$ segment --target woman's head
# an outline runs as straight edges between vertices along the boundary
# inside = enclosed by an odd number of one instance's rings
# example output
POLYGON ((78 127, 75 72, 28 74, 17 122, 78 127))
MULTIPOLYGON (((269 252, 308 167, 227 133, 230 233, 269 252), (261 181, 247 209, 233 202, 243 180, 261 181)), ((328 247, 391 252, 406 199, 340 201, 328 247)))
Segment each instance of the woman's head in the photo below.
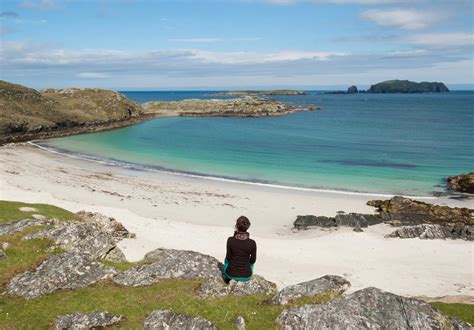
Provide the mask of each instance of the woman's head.
POLYGON ((250 226, 250 222, 248 218, 244 216, 240 216, 237 220, 236 222, 236 226, 235 226, 237 230, 243 232, 247 231, 250 226))

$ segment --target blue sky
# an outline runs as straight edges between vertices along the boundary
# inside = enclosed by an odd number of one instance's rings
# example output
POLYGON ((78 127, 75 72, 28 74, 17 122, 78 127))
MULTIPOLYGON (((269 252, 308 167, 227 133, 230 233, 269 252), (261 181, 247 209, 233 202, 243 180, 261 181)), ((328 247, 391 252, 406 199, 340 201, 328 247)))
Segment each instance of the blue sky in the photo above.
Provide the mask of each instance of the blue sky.
POLYGON ((305 88, 310 89, 343 88, 353 84, 365 89, 370 84, 389 79, 408 79, 418 81, 443 81, 453 88, 474 87, 473 32, 474 2, 461 0, 216 0, 175 0, 171 1, 149 0, 17 0, 1 0, 0 5, 0 78, 38 88, 78 86, 136 90, 181 89, 284 88, 305 88))

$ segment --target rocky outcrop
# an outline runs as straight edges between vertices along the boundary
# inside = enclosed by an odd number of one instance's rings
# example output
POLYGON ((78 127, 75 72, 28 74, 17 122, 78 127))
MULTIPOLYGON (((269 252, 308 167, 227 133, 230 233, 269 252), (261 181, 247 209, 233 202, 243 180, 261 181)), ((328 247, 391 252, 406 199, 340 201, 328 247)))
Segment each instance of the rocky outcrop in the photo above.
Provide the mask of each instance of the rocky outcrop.
POLYGON ((358 88, 354 85, 353 85, 348 88, 346 93, 349 94, 357 94, 358 92, 358 88))
POLYGON ((180 330, 184 329, 189 330, 203 330, 207 329, 212 330, 217 330, 217 328, 209 321, 201 317, 192 317, 174 313, 169 310, 156 310, 149 314, 146 318, 144 322, 144 329, 149 330, 155 329, 158 330, 180 330))
POLYGON ((229 284, 225 284, 221 279, 213 279, 203 284, 200 289, 199 296, 202 299, 207 299, 232 295, 239 296, 256 295, 254 294, 272 295, 277 292, 276 285, 272 282, 266 280, 262 277, 258 275, 253 275, 250 281, 244 282, 231 280, 229 284))
POLYGON ((58 245, 63 249, 69 252, 75 252, 88 254, 93 259, 107 259, 108 255, 113 251, 113 261, 126 261, 125 257, 118 247, 116 245, 116 240, 109 233, 102 231, 100 227, 92 223, 77 223, 63 222, 60 225, 27 235, 22 239, 43 238, 51 239, 54 243, 58 245))
POLYGON ((104 279, 110 278, 116 274, 115 269, 104 265, 98 262, 91 260, 89 255, 82 253, 63 253, 65 254, 54 255, 50 257, 39 266, 35 271, 21 273, 16 276, 7 284, 6 291, 10 294, 19 296, 28 299, 36 298, 36 297, 59 290, 70 289, 75 289, 85 287, 104 279))
POLYGON ((422 82, 418 83, 406 80, 390 80, 371 85, 367 92, 368 93, 422 93, 445 92, 450 92, 443 82, 422 82))
POLYGON ((429 304, 415 299, 403 297, 374 288, 367 288, 349 295, 343 296, 324 304, 316 305, 307 305, 283 311, 277 319, 278 325, 284 329, 380 329, 470 329, 470 325, 464 322, 452 319, 444 315, 429 304))
POLYGON ((302 91, 296 90, 243 90, 241 91, 231 91, 212 94, 210 95, 215 96, 230 96, 234 97, 253 96, 303 96, 308 94, 302 91))
POLYGON ((54 325, 56 330, 60 330, 69 329, 73 330, 86 329, 101 329, 110 326, 115 325, 122 321, 123 316, 119 315, 115 315, 105 312, 95 311, 95 312, 84 314, 77 312, 61 316, 55 319, 54 325))
POLYGON ((326 276, 309 281, 288 286, 279 291, 272 299, 272 303, 281 304, 287 304, 290 302, 302 297, 310 297, 325 294, 333 296, 338 296, 347 290, 351 286, 350 282, 339 276, 331 275, 326 275, 326 276))
POLYGON ((131 233, 119 222, 115 218, 106 216, 96 212, 80 211, 76 213, 83 221, 96 224, 99 226, 101 231, 109 234, 118 241, 127 238, 135 238, 136 236, 135 234, 131 233))
POLYGON ((454 223, 458 222, 466 224, 474 224, 474 210, 466 208, 453 208, 446 206, 442 206, 430 204, 398 196, 396 196, 388 200, 372 200, 367 203, 368 205, 376 207, 381 219, 394 225, 414 225, 426 223, 442 224, 447 223, 454 223))
POLYGON ((297 216, 297 218, 293 224, 295 229, 300 230, 305 230, 314 227, 328 228, 341 227, 364 228, 370 225, 374 225, 382 222, 382 219, 378 215, 365 214, 353 213, 345 214, 341 213, 333 217, 317 216, 309 215, 301 216, 297 216))
POLYGON ((470 173, 453 176, 448 177, 447 181, 449 189, 456 192, 474 194, 474 172, 470 172, 470 173))
POLYGON ((392 238, 410 238, 433 239, 455 239, 474 240, 474 226, 460 223, 453 224, 424 224, 413 226, 407 226, 401 227, 385 237, 392 238))
POLYGON ((181 101, 166 102, 162 101, 152 101, 144 104, 145 110, 156 113, 173 111, 176 115, 190 117, 249 117, 272 116, 286 115, 295 112, 300 111, 319 110, 319 107, 299 107, 291 106, 275 100, 250 96, 233 99, 213 99, 209 100, 195 99, 189 99, 181 101))
POLYGON ((77 88, 63 89, 48 89, 39 91, 4 81, 0 81, 0 106, 2 110, 0 114, 0 144, 12 142, 26 141, 32 139, 44 138, 113 128, 128 125, 151 117, 144 115, 142 106, 130 100, 118 92, 110 90, 98 89, 81 89, 77 88))
POLYGON ((129 286, 140 286, 153 284, 165 279, 179 278, 188 279, 218 279, 222 281, 222 265, 218 260, 213 257, 196 252, 191 251, 167 249, 157 249, 146 254, 144 260, 147 264, 138 266, 123 272, 114 277, 113 281, 118 284, 129 286))
POLYGON ((51 225, 55 222, 52 220, 46 220, 28 219, 24 219, 26 220, 21 220, 0 224, 0 236, 4 235, 13 234, 21 231, 27 228, 35 226, 46 225, 51 225))

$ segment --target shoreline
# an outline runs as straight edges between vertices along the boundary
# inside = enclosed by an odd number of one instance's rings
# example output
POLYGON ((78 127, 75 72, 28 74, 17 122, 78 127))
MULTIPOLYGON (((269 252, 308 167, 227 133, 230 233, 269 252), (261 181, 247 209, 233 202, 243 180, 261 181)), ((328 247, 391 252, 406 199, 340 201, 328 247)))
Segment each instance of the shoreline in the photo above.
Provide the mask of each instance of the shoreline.
MULTIPOLYGON (((218 181, 158 172, 139 171, 87 161, 45 151, 27 144, 0 147, 0 199, 53 204, 75 212, 82 210, 97 212, 114 217, 131 232, 136 233, 137 238, 122 240, 119 245, 129 261, 138 261, 148 252, 157 248, 192 250, 214 256, 220 260, 224 258, 226 238, 232 234, 234 221, 239 215, 246 215, 252 220, 251 235, 257 242, 259 250, 255 272, 282 286, 305 281, 329 274, 344 276, 352 283, 351 292, 372 285, 401 295, 419 296, 474 295, 473 271, 462 265, 473 260, 472 243, 458 240, 387 239, 383 236, 395 229, 385 224, 364 228, 364 233, 355 233, 349 228, 334 230, 317 229, 298 232, 291 229, 297 215, 311 214, 333 216, 340 210, 347 212, 374 213, 374 208, 365 205, 370 196, 350 195, 337 193, 293 190, 231 182, 218 181)), ((436 196, 435 204, 473 208, 473 200, 456 200, 436 196)))

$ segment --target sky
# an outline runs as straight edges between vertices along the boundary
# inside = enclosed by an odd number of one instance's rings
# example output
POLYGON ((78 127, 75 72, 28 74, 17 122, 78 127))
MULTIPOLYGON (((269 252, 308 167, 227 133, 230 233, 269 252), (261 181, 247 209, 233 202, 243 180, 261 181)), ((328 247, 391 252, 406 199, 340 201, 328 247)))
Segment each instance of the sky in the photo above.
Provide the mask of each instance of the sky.
POLYGON ((0 0, 0 79, 38 88, 56 87, 98 87, 125 90, 204 90, 262 88, 340 89, 354 84, 363 89, 380 81, 392 79, 407 79, 417 81, 443 81, 452 89, 474 89, 474 0, 192 0, 0 0))

